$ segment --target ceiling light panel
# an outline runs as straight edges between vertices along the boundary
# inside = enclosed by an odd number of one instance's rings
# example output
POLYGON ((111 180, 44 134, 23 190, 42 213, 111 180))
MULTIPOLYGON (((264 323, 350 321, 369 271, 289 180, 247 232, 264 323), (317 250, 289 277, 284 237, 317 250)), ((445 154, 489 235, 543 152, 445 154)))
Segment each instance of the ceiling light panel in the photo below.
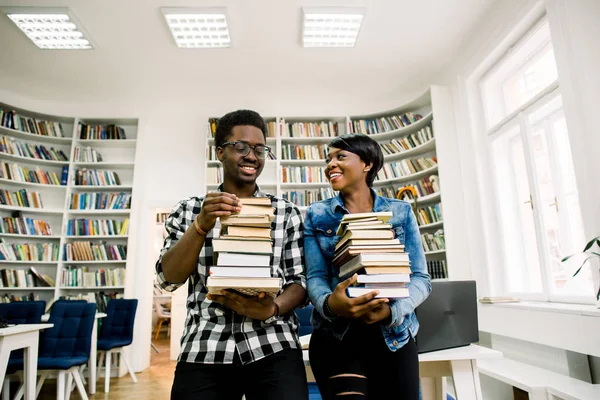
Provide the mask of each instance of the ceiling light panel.
POLYGON ((361 28, 364 15, 364 9, 348 8, 303 8, 303 32, 302 39, 304 47, 354 47, 361 28))
POLYGON ((30 7, 22 8, 5 8, 3 10, 12 22, 16 24, 23 33, 36 45, 41 49, 64 50, 80 50, 91 49, 92 45, 84 33, 80 24, 74 20, 67 9, 38 9, 30 7))
POLYGON ((231 41, 225 13, 223 9, 179 9, 175 8, 162 10, 177 46, 181 48, 223 48, 230 47, 231 41))

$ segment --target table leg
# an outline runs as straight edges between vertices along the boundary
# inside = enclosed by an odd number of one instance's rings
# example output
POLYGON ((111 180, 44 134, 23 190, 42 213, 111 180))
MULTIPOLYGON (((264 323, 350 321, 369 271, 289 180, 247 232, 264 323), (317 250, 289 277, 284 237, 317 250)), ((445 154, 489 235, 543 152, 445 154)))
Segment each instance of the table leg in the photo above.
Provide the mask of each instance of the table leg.
POLYGON ((28 341, 30 345, 24 348, 24 379, 26 391, 25 392, 25 400, 36 400, 36 382, 37 370, 38 356, 39 336, 39 332, 32 332, 27 335, 31 336, 28 341))
POLYGON ((96 392, 96 378, 97 368, 96 364, 97 358, 97 320, 95 317, 94 321, 91 339, 91 348, 90 355, 88 363, 89 377, 89 394, 91 395, 96 392))
POLYGON ((6 371, 10 354, 10 350, 7 349, 6 340, 5 338, 0 338, 0 390, 2 390, 4 384, 6 371))
POLYGON ((457 400, 482 400, 478 371, 476 360, 456 360, 450 362, 451 365, 453 381, 457 400))

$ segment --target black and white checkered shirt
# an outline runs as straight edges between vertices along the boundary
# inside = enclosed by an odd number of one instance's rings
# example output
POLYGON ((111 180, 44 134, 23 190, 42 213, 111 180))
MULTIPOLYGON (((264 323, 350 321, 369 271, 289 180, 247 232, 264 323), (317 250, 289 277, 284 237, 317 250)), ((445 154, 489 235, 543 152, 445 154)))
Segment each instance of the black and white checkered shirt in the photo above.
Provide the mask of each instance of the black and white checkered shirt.
MULTIPOLYGON (((300 348, 298 337, 298 320, 294 312, 279 317, 277 321, 269 324, 237 314, 218 303, 206 299, 207 290, 206 283, 210 266, 214 265, 212 239, 219 235, 220 225, 218 220, 216 226, 207 235, 199 256, 197 269, 188 280, 187 316, 181 342, 181 351, 177 360, 185 362, 220 364, 233 363, 236 350, 243 364, 247 364, 287 348, 300 348)), ((275 212, 275 217, 271 225, 273 245, 273 255, 271 261, 271 276, 283 278, 283 288, 295 282, 306 289, 303 242, 303 225, 301 215, 297 207, 290 202, 262 192, 257 188, 254 197, 270 196, 275 212)), ((181 201, 175 206, 165 225, 168 234, 156 265, 159 284, 168 291, 175 291, 183 283, 173 283, 166 281, 163 274, 161 261, 165 253, 181 239, 200 211, 204 197, 192 197, 181 201)))

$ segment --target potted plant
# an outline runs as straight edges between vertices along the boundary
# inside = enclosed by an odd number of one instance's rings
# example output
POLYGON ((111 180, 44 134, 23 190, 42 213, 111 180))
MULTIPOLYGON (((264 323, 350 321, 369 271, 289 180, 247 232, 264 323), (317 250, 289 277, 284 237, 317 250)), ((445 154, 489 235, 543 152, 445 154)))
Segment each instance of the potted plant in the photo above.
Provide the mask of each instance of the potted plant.
MULTIPOLYGON (((574 277, 581 271, 584 266, 590 259, 595 258, 600 258, 600 253, 598 252, 592 251, 594 244, 600 249, 600 236, 598 236, 589 241, 582 252, 573 254, 562 259, 561 262, 565 262, 572 257, 581 254, 586 254, 587 256, 578 269, 574 272, 573 277, 574 277)), ((596 306, 600 309, 600 286, 596 295, 596 302, 597 300, 596 306)))

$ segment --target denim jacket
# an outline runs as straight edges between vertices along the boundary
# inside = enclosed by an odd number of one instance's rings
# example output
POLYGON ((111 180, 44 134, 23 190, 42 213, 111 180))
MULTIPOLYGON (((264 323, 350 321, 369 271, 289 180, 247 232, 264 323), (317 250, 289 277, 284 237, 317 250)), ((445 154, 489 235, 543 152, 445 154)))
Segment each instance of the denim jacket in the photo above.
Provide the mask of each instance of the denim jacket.
MULTIPOLYGON (((304 229, 304 245, 308 292, 310 299, 314 306, 311 322, 314 328, 329 332, 340 340, 347 331, 352 321, 341 317, 331 319, 326 316, 323 309, 326 296, 332 292, 340 281, 337 268, 332 263, 335 245, 341 238, 335 234, 342 217, 349 212, 344 206, 341 194, 333 198, 311 204, 306 213, 304 229)), ((410 296, 406 298, 390 299, 391 321, 389 325, 380 325, 383 335, 390 350, 394 351, 400 348, 416 335, 419 327, 414 309, 426 299, 431 290, 430 277, 427 272, 426 263, 416 219, 408 202, 379 196, 371 189, 374 200, 373 212, 392 211, 393 215, 389 222, 396 236, 405 247, 411 262, 411 276, 408 285, 410 296)))

